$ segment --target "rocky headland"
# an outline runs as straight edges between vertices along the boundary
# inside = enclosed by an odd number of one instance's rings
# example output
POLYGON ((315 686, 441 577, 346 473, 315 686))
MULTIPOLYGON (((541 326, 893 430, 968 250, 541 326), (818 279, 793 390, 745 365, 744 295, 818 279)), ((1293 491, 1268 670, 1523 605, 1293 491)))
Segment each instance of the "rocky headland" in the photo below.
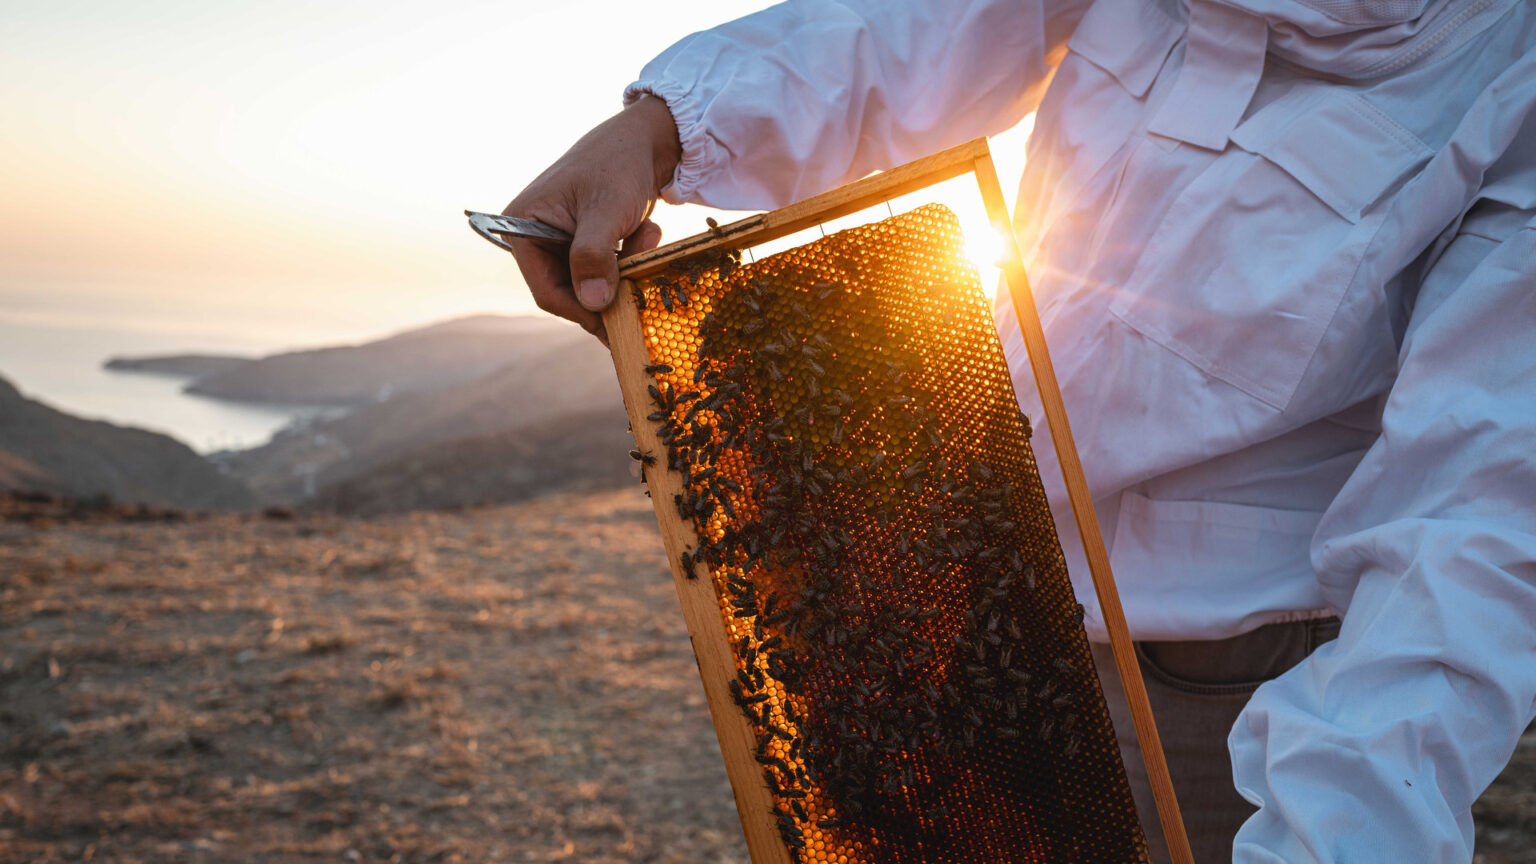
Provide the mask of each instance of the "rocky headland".
POLYGON ((223 374, 255 362, 255 358, 204 354, 179 354, 142 357, 112 357, 103 366, 112 371, 159 375, 176 378, 201 379, 223 374))

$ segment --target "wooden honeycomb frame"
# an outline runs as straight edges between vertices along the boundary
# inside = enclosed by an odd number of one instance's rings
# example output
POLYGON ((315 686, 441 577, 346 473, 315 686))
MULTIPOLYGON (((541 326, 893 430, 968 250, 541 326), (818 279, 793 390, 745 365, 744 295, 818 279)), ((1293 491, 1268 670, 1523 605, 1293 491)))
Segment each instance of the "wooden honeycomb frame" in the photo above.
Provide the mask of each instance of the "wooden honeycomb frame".
MULTIPOLYGON (((990 222, 1004 239, 1003 274, 1013 301, 1099 601, 1173 862, 1187 864, 1192 860, 1165 761, 1099 529, 1017 245, 1013 237, 1006 204, 985 140, 979 139, 778 210, 748 218, 621 261, 621 290, 604 318, 637 446, 645 453, 666 453, 650 413, 654 380, 645 368, 652 362, 633 288, 636 281, 652 278, 686 262, 768 242, 967 173, 974 174, 990 222)), ((721 599, 712 580, 689 578, 682 561, 701 544, 693 526, 681 519, 672 502, 687 491, 681 473, 657 467, 646 474, 752 860, 758 864, 788 864, 792 859, 773 816, 774 800, 763 780, 763 768, 754 757, 758 733, 736 705, 728 684, 738 673, 737 658, 721 620, 721 599)))

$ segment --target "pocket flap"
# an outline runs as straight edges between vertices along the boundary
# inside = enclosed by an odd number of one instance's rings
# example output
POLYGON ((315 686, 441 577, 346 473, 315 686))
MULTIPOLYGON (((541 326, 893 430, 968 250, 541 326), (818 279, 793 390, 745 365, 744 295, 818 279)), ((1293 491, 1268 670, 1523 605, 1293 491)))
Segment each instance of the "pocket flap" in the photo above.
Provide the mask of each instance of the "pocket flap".
POLYGON ((1335 85, 1319 88, 1299 87, 1258 111, 1232 131, 1231 140, 1240 147, 1277 165, 1341 216, 1354 223, 1389 190, 1428 161, 1434 152, 1413 134, 1358 94, 1343 92, 1335 85))
POLYGON ((1069 41, 1068 48, 1113 75, 1137 99, 1146 95, 1172 48, 1184 31, 1186 26, 1156 0, 1097 0, 1087 11, 1069 41))
POLYGON ((1126 608, 1135 612, 1138 639, 1180 639, 1198 631, 1216 639, 1235 635, 1302 610, 1321 609, 1328 605, 1312 572, 1308 547, 1322 514, 1208 501, 1174 501, 1149 498, 1127 490, 1123 492, 1110 551, 1111 567, 1122 587, 1126 608))

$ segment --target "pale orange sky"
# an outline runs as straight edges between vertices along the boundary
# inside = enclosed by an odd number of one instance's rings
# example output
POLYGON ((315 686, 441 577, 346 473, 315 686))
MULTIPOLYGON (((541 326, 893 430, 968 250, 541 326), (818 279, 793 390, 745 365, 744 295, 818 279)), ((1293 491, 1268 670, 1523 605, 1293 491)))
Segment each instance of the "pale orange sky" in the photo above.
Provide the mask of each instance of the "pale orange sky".
MULTIPOLYGON (((239 334, 242 342, 275 347, 373 335, 467 312, 533 310, 510 259, 469 232, 460 214, 466 208, 496 211, 586 129, 617 109, 621 89, 650 57, 684 34, 760 8, 766 3, 672 0, 636 5, 607 2, 237 2, 166 0, 128 4, 0 1, 0 105, 6 125, 0 153, 0 319, 25 323, 239 334)), ((702 227, 702 211, 667 215, 673 239, 702 227)), ((1006 186, 1017 173, 1020 146, 996 147, 1006 186)))

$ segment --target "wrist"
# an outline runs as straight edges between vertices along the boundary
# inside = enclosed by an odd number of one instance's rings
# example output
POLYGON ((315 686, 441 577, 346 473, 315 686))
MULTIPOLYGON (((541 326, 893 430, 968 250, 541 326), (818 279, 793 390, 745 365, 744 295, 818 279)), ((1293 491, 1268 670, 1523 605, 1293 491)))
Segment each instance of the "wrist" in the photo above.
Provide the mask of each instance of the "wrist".
POLYGON ((681 157, 681 144, 675 120, 664 100, 648 93, 625 108, 625 113, 634 116, 642 131, 643 138, 649 145, 654 175, 653 195, 659 195, 661 189, 671 182, 681 157))

